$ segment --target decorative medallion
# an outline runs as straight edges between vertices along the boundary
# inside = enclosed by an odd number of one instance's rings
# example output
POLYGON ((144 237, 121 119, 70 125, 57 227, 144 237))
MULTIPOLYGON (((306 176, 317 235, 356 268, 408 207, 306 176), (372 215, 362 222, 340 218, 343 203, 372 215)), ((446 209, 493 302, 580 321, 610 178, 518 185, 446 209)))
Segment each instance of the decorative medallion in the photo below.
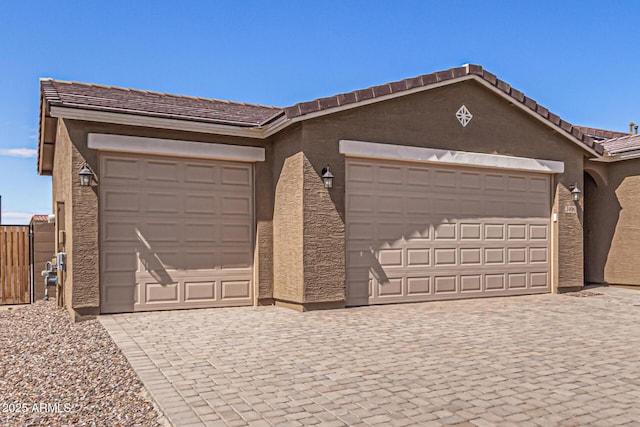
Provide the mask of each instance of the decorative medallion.
POLYGON ((465 105, 462 105, 456 113, 456 117, 463 127, 466 127, 473 117, 473 116, 466 107, 465 105))

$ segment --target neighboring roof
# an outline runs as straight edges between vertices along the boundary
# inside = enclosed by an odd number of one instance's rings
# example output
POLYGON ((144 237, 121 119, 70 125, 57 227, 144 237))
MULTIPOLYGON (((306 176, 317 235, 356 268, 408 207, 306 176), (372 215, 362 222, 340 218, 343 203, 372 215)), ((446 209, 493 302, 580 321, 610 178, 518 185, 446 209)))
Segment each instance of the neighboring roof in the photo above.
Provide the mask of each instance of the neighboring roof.
POLYGON ((599 154, 603 153, 602 147, 592 138, 587 135, 577 126, 563 120, 557 115, 552 113, 546 108, 527 96, 522 92, 512 87, 504 81, 499 79, 493 74, 485 70, 480 65, 468 64, 463 66, 381 85, 296 104, 285 109, 286 118, 291 119, 300 117, 310 114, 354 104, 403 92, 413 91, 419 88, 431 86, 468 76, 475 76, 481 78, 483 82, 495 88, 539 116, 549 121, 581 142, 585 146, 594 150, 599 154))
POLYGON ((41 89, 47 110, 52 106, 86 109, 158 117, 227 124, 244 127, 251 127, 262 126, 282 114, 282 110, 276 107, 169 94, 84 83, 62 81, 50 79, 41 79, 41 89))
POLYGON ((594 139, 599 140, 614 138, 621 137, 628 135, 628 133, 621 132, 602 129, 580 126, 574 126, 585 134, 594 139))
POLYGON ((32 222, 48 222, 48 215, 33 215, 31 219, 32 222))
POLYGON ((616 138, 612 138, 601 142, 605 149, 608 154, 612 156, 618 155, 640 150, 640 134, 635 134, 631 135, 627 134, 628 135, 616 138))

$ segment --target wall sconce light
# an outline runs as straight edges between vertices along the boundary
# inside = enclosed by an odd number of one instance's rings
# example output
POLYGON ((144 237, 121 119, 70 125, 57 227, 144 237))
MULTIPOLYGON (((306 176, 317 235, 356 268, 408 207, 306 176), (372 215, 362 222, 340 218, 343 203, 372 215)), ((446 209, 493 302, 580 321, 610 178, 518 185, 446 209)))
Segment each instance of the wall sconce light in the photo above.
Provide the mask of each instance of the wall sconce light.
POLYGON ((84 163, 80 171, 79 170, 80 182, 81 186, 91 186, 93 178, 93 173, 87 164, 88 163, 84 163))
POLYGON ((325 188, 330 190, 333 186, 333 180, 334 176, 333 175, 330 171, 329 169, 329 165, 326 166, 326 167, 322 169, 322 176, 324 187, 325 188))
POLYGON ((572 198, 573 201, 576 202, 580 201, 581 195, 581 190, 578 188, 577 183, 576 184, 572 184, 569 188, 571 192, 572 198))

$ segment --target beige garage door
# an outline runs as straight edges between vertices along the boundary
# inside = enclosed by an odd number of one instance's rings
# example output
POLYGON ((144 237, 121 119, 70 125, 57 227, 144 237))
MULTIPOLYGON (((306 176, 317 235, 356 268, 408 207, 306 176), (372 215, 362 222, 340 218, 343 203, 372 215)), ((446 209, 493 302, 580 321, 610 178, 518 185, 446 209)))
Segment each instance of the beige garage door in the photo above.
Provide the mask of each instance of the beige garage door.
POLYGON ((541 293, 550 291, 550 175, 376 160, 348 159, 346 208, 347 238, 347 305, 354 305, 437 300, 471 297, 541 293))
POLYGON ((100 175, 101 305, 104 313, 182 308, 250 305, 252 301, 252 242, 253 206, 252 165, 244 163, 184 159, 136 155, 102 154, 100 158, 100 175))

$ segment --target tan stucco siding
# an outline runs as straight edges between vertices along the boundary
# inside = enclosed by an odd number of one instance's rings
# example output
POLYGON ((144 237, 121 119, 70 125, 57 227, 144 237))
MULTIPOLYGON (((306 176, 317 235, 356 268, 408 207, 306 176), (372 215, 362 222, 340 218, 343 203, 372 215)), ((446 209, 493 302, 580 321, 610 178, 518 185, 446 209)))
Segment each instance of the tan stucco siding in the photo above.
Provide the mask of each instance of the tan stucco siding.
POLYGON ((586 203, 590 202, 587 228, 588 242, 586 261, 587 278, 588 282, 627 285, 640 285, 640 266, 635 260, 640 247, 640 159, 634 159, 607 164, 607 185, 592 185, 587 190, 592 192, 587 195, 586 203))
POLYGON ((68 254, 67 265, 67 270, 65 274, 61 275, 62 291, 62 295, 64 303, 73 315, 73 311, 70 304, 73 296, 73 259, 70 250, 73 241, 71 233, 65 233, 64 238, 64 243, 60 241, 61 234, 57 231, 62 230, 71 230, 71 210, 72 192, 71 188, 72 164, 72 144, 67 127, 67 123, 63 120, 58 120, 57 124, 56 141, 54 149, 54 157, 52 177, 52 212, 56 213, 56 227, 55 244, 56 252, 59 250, 66 250, 68 254), (57 214, 58 203, 64 203, 67 214, 62 218, 57 214))
POLYGON ((344 218, 335 207, 332 197, 334 191, 344 193, 344 174, 337 173, 333 180, 340 180, 340 185, 328 190, 324 188, 321 173, 325 156, 309 147, 305 152, 303 167, 304 173, 304 226, 303 230, 304 238, 304 303, 345 302, 345 284, 344 279, 335 276, 335 272, 345 271, 345 256, 344 245, 345 227, 344 218))
POLYGON ((273 295, 276 300, 298 303, 303 303, 303 285, 304 281, 303 260, 303 156, 298 129, 292 129, 275 141, 273 146, 274 160, 273 180, 274 190, 273 235, 273 266, 274 288, 273 295))

